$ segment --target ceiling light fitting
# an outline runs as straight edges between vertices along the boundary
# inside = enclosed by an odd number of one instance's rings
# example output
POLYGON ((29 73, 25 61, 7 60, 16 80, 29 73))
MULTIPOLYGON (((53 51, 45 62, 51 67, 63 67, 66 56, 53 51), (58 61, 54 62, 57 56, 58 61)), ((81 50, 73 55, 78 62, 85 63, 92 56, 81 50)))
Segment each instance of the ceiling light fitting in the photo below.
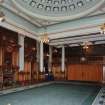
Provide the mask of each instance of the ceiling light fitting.
POLYGON ((48 44, 49 43, 49 39, 47 31, 47 30, 46 26, 45 29, 44 27, 45 31, 41 37, 41 42, 44 43, 48 44))
POLYGON ((83 45, 83 49, 88 49, 91 44, 92 46, 92 42, 91 42, 85 41, 87 42, 83 42, 82 47, 83 45))
POLYGON ((79 59, 83 62, 86 61, 86 57, 82 56, 84 57, 82 57, 79 59))
POLYGON ((105 34, 105 23, 103 24, 102 24, 100 28, 100 32, 101 34, 105 34))

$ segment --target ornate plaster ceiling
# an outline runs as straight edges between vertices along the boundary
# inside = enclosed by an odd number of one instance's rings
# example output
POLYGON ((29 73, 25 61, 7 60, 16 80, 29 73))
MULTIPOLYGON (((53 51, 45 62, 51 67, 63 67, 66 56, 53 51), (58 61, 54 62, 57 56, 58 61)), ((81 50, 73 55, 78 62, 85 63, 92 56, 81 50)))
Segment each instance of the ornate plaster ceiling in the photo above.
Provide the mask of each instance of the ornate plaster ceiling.
POLYGON ((35 18, 35 17, 41 19, 49 20, 54 21, 61 21, 74 19, 82 17, 94 11, 98 8, 103 4, 105 0, 12 0, 15 5, 23 12, 35 18))
MULTIPOLYGON (((33 1, 33 4, 36 1, 39 3, 39 2, 42 2, 41 0, 4 0, 4 2, 2 2, 2 5, 3 7, 8 10, 5 13, 8 12, 8 11, 12 13, 15 15, 18 16, 26 20, 28 20, 29 23, 33 24, 38 27, 38 29, 40 29, 40 33, 43 33, 44 29, 43 29, 43 26, 46 26, 47 24, 48 28, 47 29, 48 31, 47 31, 49 35, 49 38, 50 38, 50 44, 53 45, 57 46, 57 45, 63 45, 63 44, 65 45, 70 43, 73 43, 73 47, 75 43, 78 43, 78 42, 75 42, 74 44, 72 41, 74 41, 76 39, 68 41, 70 39, 66 40, 66 38, 73 36, 78 36, 79 35, 81 36, 81 39, 80 40, 89 40, 89 41, 96 41, 96 40, 105 40, 105 36, 104 35, 101 38, 100 35, 95 36, 96 38, 93 38, 93 36, 89 37, 88 39, 83 39, 83 36, 85 32, 85 34, 96 33, 100 31, 97 25, 104 23, 105 19, 104 14, 105 14, 105 3, 103 3, 105 0, 89 0, 89 1, 86 1, 86 0, 71 0, 71 3, 73 3, 74 2, 77 7, 73 9, 72 12, 70 12, 67 10, 68 13, 69 13, 69 15, 67 15, 69 17, 68 20, 70 19, 71 21, 54 21, 57 20, 57 18, 59 18, 59 20, 63 20, 61 17, 65 18, 64 20, 67 19, 66 17, 66 15, 63 15, 64 12, 66 14, 66 12, 62 11, 62 16, 54 12, 54 14, 51 15, 48 15, 48 16, 46 15, 45 16, 47 16, 48 20, 45 21, 46 18, 44 18, 44 13, 46 12, 43 9, 40 10, 44 11, 43 14, 40 11, 38 15, 36 12, 34 12, 34 10, 32 12, 31 9, 29 7, 27 7, 29 5, 27 4, 29 1, 32 2, 33 1), (77 11, 78 8, 78 14, 84 13, 83 12, 87 11, 87 10, 91 10, 91 8, 94 8, 95 11, 92 10, 89 14, 85 14, 83 18, 79 18, 79 17, 82 17, 83 16, 75 17, 75 18, 69 18, 75 15, 71 14, 73 11, 74 13, 77 13, 75 11, 77 11), (84 6, 78 7, 77 4, 78 1, 82 1, 83 2, 88 2, 88 5, 86 5, 84 4, 84 6), (54 18, 53 19, 56 18, 55 20, 51 21, 52 19, 50 17, 53 17, 54 16, 54 18), (37 17, 36 15, 40 16, 41 15, 43 18, 40 17, 37 17), (63 38, 62 42, 61 42, 60 38, 63 38), (84 7, 90 5, 90 8, 89 7, 84 7), (76 19, 76 20, 73 20, 73 21, 71 19, 76 19), (76 18, 79 18, 79 19, 76 19, 76 18), (23 2, 23 4, 21 4, 23 2), (55 17, 56 15, 57 17, 55 17), (77 25, 76 23, 78 23, 77 25)), ((6 14, 7 18, 10 19, 11 17, 10 15, 8 15, 10 13, 6 14)), ((52 3, 54 3, 54 1, 62 1, 62 0, 52 0, 52 3)), ((67 0, 63 0, 66 1, 65 5, 67 4, 67 2, 70 2, 70 1, 67 0)), ((45 1, 42 1, 47 3, 47 1, 51 1, 51 0, 45 0, 45 1)), ((97 42, 97 43, 105 43, 101 41, 101 42, 97 42)), ((31 8, 36 9, 36 7, 31 7, 31 8)), ((27 33, 27 36, 29 33, 27 33)), ((52 11, 49 12, 51 13, 52 11)), ((56 12, 60 13, 57 11, 56 12)), ((43 3, 43 5, 45 4, 43 3)), ((10 28, 13 29, 13 28, 10 28)))

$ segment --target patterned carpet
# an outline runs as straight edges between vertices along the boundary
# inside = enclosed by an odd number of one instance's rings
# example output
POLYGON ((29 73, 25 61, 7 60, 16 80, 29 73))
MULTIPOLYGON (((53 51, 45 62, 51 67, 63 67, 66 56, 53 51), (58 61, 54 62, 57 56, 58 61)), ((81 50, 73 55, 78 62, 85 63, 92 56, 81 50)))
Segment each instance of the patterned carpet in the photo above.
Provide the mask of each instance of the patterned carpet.
POLYGON ((92 105, 92 103, 99 91, 101 87, 96 86, 84 85, 67 84, 51 84, 53 85, 44 86, 31 89, 22 91, 20 92, 13 93, 1 96, 0 97, 0 105, 92 105))

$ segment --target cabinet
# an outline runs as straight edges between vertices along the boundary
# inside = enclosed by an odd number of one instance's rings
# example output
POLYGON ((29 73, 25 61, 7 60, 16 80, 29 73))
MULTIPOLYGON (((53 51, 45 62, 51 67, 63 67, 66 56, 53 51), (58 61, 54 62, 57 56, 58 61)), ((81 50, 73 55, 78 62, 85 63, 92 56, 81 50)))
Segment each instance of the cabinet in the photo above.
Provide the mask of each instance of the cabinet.
POLYGON ((15 72, 12 67, 8 66, 5 65, 3 68, 3 72, 2 70, 3 74, 2 73, 3 77, 3 86, 5 87, 13 85, 14 82, 15 84, 14 73, 15 72))
POLYGON ((16 72, 16 70, 17 72, 19 68, 18 65, 18 47, 12 47, 12 45, 10 46, 2 44, 0 47, 0 89, 5 88, 7 88, 14 85, 14 82, 15 84, 17 80, 16 79, 16 74, 15 76, 16 72))
POLYGON ((88 81, 101 82, 102 80, 103 74, 102 69, 102 65, 100 64, 70 64, 68 67, 68 80, 84 81, 88 81))
POLYGON ((15 69, 12 68, 14 67, 9 67, 5 65, 2 65, 0 68, 0 89, 8 87, 13 86, 13 85, 16 81, 15 80, 15 69))

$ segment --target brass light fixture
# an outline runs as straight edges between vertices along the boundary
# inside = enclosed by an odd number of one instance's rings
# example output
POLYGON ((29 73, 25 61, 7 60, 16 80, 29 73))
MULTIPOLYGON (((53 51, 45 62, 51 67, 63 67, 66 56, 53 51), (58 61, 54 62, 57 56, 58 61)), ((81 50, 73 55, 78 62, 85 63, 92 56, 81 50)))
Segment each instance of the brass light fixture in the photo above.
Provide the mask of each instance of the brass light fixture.
POLYGON ((83 45, 83 49, 88 49, 91 44, 92 46, 92 42, 86 41, 87 42, 83 42, 82 47, 83 45))
POLYGON ((105 23, 101 25, 100 28, 100 32, 101 34, 105 34, 105 23))
POLYGON ((47 43, 45 44, 49 43, 49 41, 48 34, 46 33, 45 32, 43 36, 41 36, 41 42, 43 43, 47 43))
POLYGON ((46 26, 45 29, 44 27, 45 31, 41 37, 41 42, 44 43, 48 44, 49 43, 49 39, 47 31, 47 30, 46 26))
POLYGON ((86 60, 86 56, 85 58, 84 56, 80 58, 80 61, 85 62, 86 60))

